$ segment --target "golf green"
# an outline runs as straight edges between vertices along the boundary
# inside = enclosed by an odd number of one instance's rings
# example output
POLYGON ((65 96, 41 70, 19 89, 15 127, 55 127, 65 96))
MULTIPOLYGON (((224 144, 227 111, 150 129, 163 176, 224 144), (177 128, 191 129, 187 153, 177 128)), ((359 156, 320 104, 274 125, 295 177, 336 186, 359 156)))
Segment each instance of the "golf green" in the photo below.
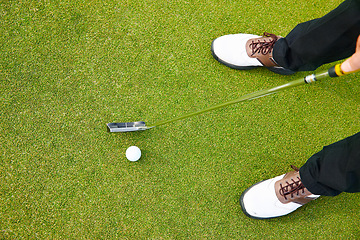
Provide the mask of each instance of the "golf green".
MULTIPOLYGON (((330 78, 310 85, 299 86, 273 95, 229 106, 142 132, 110 133, 106 132, 106 123, 144 121, 149 124, 169 119, 235 99, 245 94, 283 84, 309 74, 302 72, 289 76, 281 76, 264 69, 237 71, 220 64, 212 58, 210 49, 212 40, 222 35, 241 32, 262 35, 264 31, 286 36, 298 23, 322 16, 337 6, 341 1, 314 0, 218 1, 157 1, 147 0, 83 1, 79 0, 39 1, 0 1, 0 130, 0 239, 287 239, 359 239, 359 194, 344 193, 334 197, 321 197, 287 216, 275 219, 262 221, 251 219, 243 214, 238 200, 243 191, 256 182, 277 176, 291 170, 290 165, 301 166, 312 155, 327 145, 358 132, 360 115, 360 96, 359 73, 334 79, 330 78), (125 156, 126 149, 134 144, 142 150, 140 161, 129 162, 125 156)), ((329 64, 317 70, 325 70, 334 64, 329 64)))

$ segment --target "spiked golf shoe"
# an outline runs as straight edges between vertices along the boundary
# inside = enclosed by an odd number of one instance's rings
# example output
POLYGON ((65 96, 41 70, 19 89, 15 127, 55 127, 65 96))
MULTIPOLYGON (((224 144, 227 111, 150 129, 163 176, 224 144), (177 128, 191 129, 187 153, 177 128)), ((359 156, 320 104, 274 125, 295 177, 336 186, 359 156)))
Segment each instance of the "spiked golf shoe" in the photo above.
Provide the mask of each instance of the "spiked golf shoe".
POLYGON ((278 65, 273 57, 273 48, 277 40, 282 38, 273 34, 265 33, 261 36, 249 34, 234 34, 222 36, 214 40, 212 43, 211 51, 214 58, 221 63, 233 69, 246 70, 252 69, 258 67, 265 67, 278 74, 287 75, 295 73, 278 65))
POLYGON ((319 195, 315 195, 308 191, 302 183, 300 177, 298 168, 292 166, 295 171, 290 172, 277 177, 260 182, 252 186, 243 192, 240 199, 240 203, 243 211, 249 217, 257 219, 265 219, 278 217, 286 215, 294 211, 305 204, 319 197, 319 195))

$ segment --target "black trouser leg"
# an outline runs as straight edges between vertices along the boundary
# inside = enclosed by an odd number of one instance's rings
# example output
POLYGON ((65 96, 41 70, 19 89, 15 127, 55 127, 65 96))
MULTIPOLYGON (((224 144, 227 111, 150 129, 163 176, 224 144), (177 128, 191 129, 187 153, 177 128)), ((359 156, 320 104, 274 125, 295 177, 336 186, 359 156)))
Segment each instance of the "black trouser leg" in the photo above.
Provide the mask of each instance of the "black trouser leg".
POLYGON ((314 194, 329 196, 335 196, 343 192, 360 192, 360 132, 341 141, 332 144, 323 148, 323 150, 313 155, 300 169, 300 177, 305 187, 314 194))
POLYGON ((312 71, 324 64, 350 57, 355 51, 357 37, 360 35, 360 0, 346 0, 335 9, 323 17, 299 24, 284 38, 278 40, 274 46, 273 54, 276 62, 283 67, 295 71, 312 71))

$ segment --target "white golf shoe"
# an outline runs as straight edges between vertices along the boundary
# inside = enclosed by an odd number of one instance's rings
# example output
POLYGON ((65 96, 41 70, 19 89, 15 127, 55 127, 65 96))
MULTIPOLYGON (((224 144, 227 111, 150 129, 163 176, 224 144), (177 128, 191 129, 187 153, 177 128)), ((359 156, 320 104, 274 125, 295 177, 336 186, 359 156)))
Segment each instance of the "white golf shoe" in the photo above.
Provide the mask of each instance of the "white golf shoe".
POLYGON ((291 166, 296 170, 286 174, 270 179, 258 183, 245 190, 241 196, 240 202, 243 212, 249 217, 257 219, 266 219, 278 217, 286 215, 294 211, 305 204, 319 197, 321 195, 315 195, 308 191, 302 183, 300 177, 298 168, 291 166))
POLYGON ((273 34, 266 33, 262 36, 248 34, 234 34, 222 36, 214 40, 211 47, 212 54, 215 59, 221 63, 233 69, 246 70, 252 69, 258 67, 265 67, 276 73, 286 75, 293 74, 294 72, 288 69, 283 68, 277 64, 273 57, 273 48, 277 40, 282 38, 273 34))

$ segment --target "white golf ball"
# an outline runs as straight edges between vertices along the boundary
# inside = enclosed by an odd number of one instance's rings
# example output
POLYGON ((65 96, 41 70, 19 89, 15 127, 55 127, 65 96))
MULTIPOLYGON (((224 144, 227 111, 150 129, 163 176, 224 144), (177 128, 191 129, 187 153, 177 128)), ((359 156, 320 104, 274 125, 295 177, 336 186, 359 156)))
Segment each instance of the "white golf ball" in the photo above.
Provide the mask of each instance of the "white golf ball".
POLYGON ((141 155, 141 150, 136 146, 133 146, 129 147, 126 151, 126 156, 129 161, 138 161, 140 159, 141 155))

